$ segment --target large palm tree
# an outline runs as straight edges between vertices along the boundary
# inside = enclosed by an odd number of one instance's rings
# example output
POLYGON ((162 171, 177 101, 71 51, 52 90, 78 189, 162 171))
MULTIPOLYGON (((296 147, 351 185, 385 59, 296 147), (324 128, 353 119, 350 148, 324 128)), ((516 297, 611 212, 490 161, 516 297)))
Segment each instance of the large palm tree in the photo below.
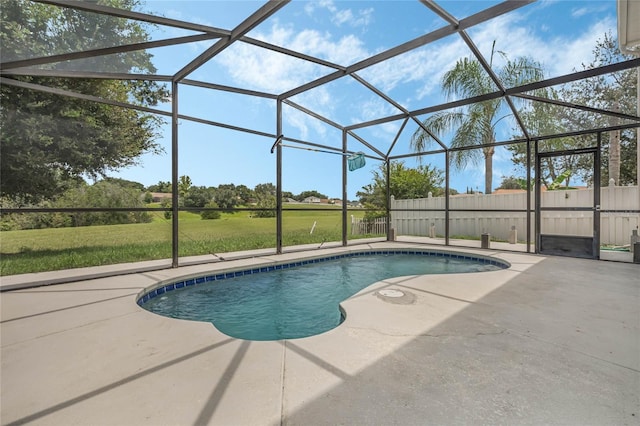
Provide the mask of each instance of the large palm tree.
MULTIPOLYGON (((494 147, 485 145, 495 143, 495 125, 511 113, 498 117, 501 110, 501 98, 475 103, 458 109, 438 112, 424 120, 423 124, 435 135, 440 135, 448 131, 454 132, 450 145, 451 148, 469 147, 484 145, 480 150, 462 150, 452 151, 453 164, 458 169, 464 168, 469 161, 475 162, 479 159, 481 150, 485 163, 485 193, 491 194, 494 147)), ((476 58, 464 58, 457 61, 454 67, 445 73, 442 80, 442 91, 448 99, 465 99, 492 92, 498 89, 490 76, 476 58)), ((505 88, 512 87, 543 79, 543 73, 539 64, 529 58, 519 57, 514 61, 506 60, 506 64, 494 72, 505 88)), ((419 128, 412 136, 411 145, 416 152, 424 151, 426 146, 434 140, 423 128, 419 128)), ((494 51, 492 50, 490 65, 492 65, 494 51)))

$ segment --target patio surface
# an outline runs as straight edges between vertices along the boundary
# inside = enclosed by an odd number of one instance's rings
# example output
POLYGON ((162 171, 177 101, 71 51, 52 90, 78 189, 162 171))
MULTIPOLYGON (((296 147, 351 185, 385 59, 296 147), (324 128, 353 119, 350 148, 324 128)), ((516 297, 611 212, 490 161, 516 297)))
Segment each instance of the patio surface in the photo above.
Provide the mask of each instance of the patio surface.
POLYGON ((383 242, 354 247, 321 249, 277 255, 257 253, 254 259, 234 260, 3 292, 1 296, 1 424, 96 425, 334 425, 513 424, 640 425, 640 264, 539 256, 515 252, 431 246, 435 249, 480 253, 509 261, 511 269, 483 273, 398 277, 373 284, 342 304, 348 318, 334 330, 309 338, 270 342, 243 341, 219 333, 212 324, 170 319, 153 314, 135 304, 140 291, 160 281, 222 269, 367 248, 426 247, 406 242, 383 242), (417 296, 414 304, 396 304, 375 295, 382 288, 403 290, 417 296))

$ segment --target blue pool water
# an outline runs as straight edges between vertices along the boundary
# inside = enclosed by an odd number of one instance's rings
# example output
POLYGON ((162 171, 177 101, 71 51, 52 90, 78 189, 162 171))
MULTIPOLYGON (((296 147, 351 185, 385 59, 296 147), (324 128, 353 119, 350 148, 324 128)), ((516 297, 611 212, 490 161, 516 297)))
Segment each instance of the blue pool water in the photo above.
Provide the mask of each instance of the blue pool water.
POLYGON ((222 332, 233 337, 250 340, 274 340, 300 338, 322 333, 338 326, 344 320, 338 304, 371 284, 392 277, 414 275, 488 271, 500 269, 508 266, 497 261, 433 252, 397 252, 383 252, 387 254, 359 253, 341 257, 296 263, 200 277, 166 285, 142 296, 137 303, 152 312, 174 318, 211 322, 222 332))

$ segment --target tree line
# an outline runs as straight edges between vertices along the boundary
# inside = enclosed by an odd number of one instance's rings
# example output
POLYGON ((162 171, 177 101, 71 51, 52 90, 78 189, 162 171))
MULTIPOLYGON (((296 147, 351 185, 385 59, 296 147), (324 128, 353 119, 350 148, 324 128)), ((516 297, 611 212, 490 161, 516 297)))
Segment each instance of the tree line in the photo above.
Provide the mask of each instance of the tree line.
MULTIPOLYGON (((76 209, 80 211, 70 212, 15 214, 3 214, 0 218, 0 231, 12 230, 137 223, 147 223, 153 221, 153 213, 148 211, 82 211, 88 209, 135 209, 149 207, 171 208, 172 202, 171 197, 164 197, 155 204, 152 193, 171 193, 171 183, 160 181, 156 184, 146 187, 140 183, 123 179, 107 177, 92 184, 82 181, 57 196, 33 202, 7 197, 0 197, 0 205, 3 209, 18 208, 63 209, 76 209)), ((201 214, 203 219, 217 219, 221 217, 221 212, 232 213, 239 208, 251 208, 253 217, 274 217, 276 206, 276 186, 270 183, 258 184, 252 189, 244 185, 222 184, 216 187, 197 186, 193 185, 189 176, 184 175, 179 177, 178 188, 178 206, 201 214)), ((290 192, 283 192, 283 200, 301 201, 311 196, 327 199, 326 195, 314 190, 307 190, 296 195, 290 192)), ((163 214, 165 219, 171 219, 171 212, 166 210, 163 214)))

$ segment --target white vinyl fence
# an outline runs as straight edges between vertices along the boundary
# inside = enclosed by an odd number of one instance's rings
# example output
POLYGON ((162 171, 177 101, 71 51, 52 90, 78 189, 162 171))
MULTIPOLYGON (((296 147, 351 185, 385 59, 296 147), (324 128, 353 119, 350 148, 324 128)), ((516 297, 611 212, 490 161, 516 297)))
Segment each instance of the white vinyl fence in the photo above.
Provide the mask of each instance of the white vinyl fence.
MULTIPOLYGON (((601 210, 614 210, 627 212, 601 213, 600 233, 601 243, 609 245, 628 245, 632 230, 640 226, 640 214, 628 211, 640 210, 640 194, 637 186, 617 187, 601 187, 601 210)), ((526 212, 454 211, 450 213, 450 237, 462 236, 480 239, 481 233, 490 233, 492 239, 508 241, 513 228, 516 232, 518 241, 522 242, 526 240, 526 212)), ((395 229, 397 235, 444 236, 445 230, 445 197, 438 197, 404 200, 396 200, 392 197, 391 208, 404 211, 391 211, 391 227, 395 229)), ((463 194, 450 197, 449 202, 450 210, 460 209, 465 210, 526 210, 526 192, 502 194, 463 194)), ((541 225, 543 234, 590 236, 593 232, 592 212, 570 211, 544 211, 541 225)), ((543 207, 591 207, 593 202, 593 189, 569 190, 546 191, 541 194, 543 207)), ((535 216, 532 212, 531 237, 535 235, 535 216)), ((531 197, 531 209, 536 208, 533 191, 531 197)))
POLYGON ((377 218, 371 221, 365 221, 364 219, 356 218, 352 215, 351 218, 351 234, 354 235, 377 234, 386 234, 386 218, 377 218))

